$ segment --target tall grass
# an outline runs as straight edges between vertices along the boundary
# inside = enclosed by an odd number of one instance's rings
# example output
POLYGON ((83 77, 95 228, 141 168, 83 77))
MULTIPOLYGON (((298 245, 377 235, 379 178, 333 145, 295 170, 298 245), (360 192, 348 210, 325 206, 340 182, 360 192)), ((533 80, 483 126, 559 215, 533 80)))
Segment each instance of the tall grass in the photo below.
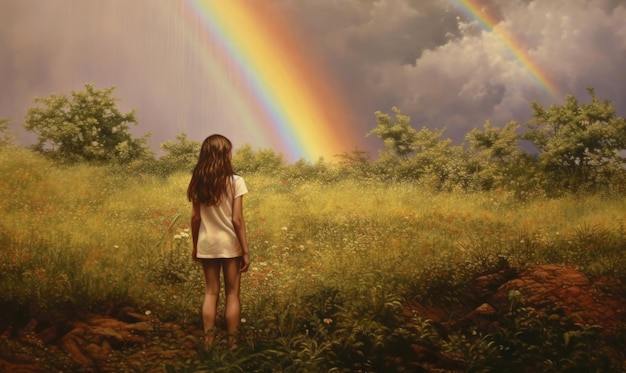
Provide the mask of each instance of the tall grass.
MULTIPOLYGON (((574 264, 590 276, 622 277, 626 270, 625 248, 626 198, 608 200, 601 197, 542 199, 522 202, 503 191, 479 194, 435 193, 410 183, 388 183, 350 179, 329 183, 288 180, 256 175, 243 175, 251 192, 243 200, 252 255, 252 268, 243 278, 243 316, 249 350, 265 352, 264 358, 294 370, 326 368, 332 356, 342 355, 346 369, 368 369, 366 365, 384 366, 365 355, 407 340, 399 321, 402 305, 409 298, 455 302, 460 297, 470 278, 498 266, 499 257, 521 266, 536 263, 574 264)), ((189 175, 181 172, 166 179, 125 173, 108 167, 78 166, 60 168, 22 149, 0 150, 0 256, 2 301, 16 304, 32 312, 60 307, 96 309, 115 302, 130 303, 165 320, 198 325, 203 285, 199 266, 190 260, 189 204, 185 196, 189 175)))

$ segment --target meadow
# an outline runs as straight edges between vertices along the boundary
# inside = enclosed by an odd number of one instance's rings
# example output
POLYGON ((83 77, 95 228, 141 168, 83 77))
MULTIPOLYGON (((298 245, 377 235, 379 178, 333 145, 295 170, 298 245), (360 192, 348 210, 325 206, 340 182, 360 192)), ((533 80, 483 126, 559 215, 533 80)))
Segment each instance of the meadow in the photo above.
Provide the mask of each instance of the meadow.
MULTIPOLYGON (((597 334, 579 342, 584 355, 572 363, 562 346, 544 346, 538 363, 536 350, 517 351, 515 357, 498 352, 494 335, 441 335, 419 311, 406 316, 408 301, 426 304, 454 304, 460 302, 474 278, 502 266, 502 259, 515 268, 548 263, 576 267, 591 279, 610 278, 623 284, 626 268, 626 198, 593 195, 519 201, 513 194, 501 190, 485 193, 436 193, 413 183, 347 179, 323 182, 254 174, 244 175, 250 192, 243 200, 252 260, 251 270, 243 276, 242 344, 237 351, 216 348, 180 362, 161 366, 162 371, 358 372, 412 371, 407 362, 407 346, 427 342, 463 362, 465 371, 496 371, 508 360, 537 364, 550 360, 541 371, 567 371, 578 364, 592 370, 617 368, 609 359, 596 359, 608 347, 624 348, 625 332, 609 346, 598 343, 597 334)), ((165 177, 119 172, 110 167, 78 166, 59 167, 24 150, 0 150, 0 303, 5 310, 11 306, 29 315, 70 307, 99 313, 111 303, 123 303, 163 320, 199 329, 203 284, 199 265, 191 261, 190 208, 185 193, 190 174, 182 172, 165 177)), ((10 329, 12 320, 3 320, 1 333, 10 329)), ((9 333, 3 334, 3 346, 9 345, 9 333)), ((572 330, 556 330, 562 336, 572 330)))

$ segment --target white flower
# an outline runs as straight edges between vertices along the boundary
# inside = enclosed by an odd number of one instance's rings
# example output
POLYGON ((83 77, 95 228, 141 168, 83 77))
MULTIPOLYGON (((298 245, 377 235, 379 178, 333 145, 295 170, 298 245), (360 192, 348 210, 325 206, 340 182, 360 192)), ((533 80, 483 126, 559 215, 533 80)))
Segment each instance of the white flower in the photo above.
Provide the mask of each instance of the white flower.
POLYGON ((181 235, 180 234, 176 234, 172 237, 176 240, 180 240, 181 239, 181 235))
POLYGON ((151 315, 152 312, 150 310, 146 310, 145 313, 146 317, 147 316, 151 315))
POLYGON ((287 227, 283 226, 282 228, 281 226, 281 231, 286 231, 289 229, 287 227))

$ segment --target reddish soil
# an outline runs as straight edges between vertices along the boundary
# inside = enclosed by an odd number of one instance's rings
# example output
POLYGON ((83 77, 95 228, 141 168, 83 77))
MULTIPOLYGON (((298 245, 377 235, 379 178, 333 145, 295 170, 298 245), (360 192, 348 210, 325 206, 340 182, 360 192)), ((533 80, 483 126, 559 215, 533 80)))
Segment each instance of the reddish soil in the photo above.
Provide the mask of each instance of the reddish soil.
MULTIPOLYGON (((452 306, 424 305, 417 302, 410 302, 405 305, 405 314, 415 312, 434 321, 443 334, 453 331, 475 329, 484 334, 496 331, 502 324, 503 319, 509 315, 514 302, 532 311, 533 316, 544 321, 557 315, 564 327, 571 327, 574 323, 586 327, 594 325, 601 329, 600 338, 613 349, 610 354, 613 362, 626 371, 626 347, 622 344, 626 330, 626 283, 605 278, 599 278, 592 282, 584 274, 572 267, 552 265, 539 265, 526 268, 518 272, 507 266, 498 272, 486 274, 475 279, 473 287, 461 304, 452 306)), ((441 362, 454 363, 453 359, 437 351, 429 351, 425 346, 414 346, 416 353, 429 355, 433 363, 417 363, 425 372, 454 371, 456 370, 439 370, 442 366, 441 362)))

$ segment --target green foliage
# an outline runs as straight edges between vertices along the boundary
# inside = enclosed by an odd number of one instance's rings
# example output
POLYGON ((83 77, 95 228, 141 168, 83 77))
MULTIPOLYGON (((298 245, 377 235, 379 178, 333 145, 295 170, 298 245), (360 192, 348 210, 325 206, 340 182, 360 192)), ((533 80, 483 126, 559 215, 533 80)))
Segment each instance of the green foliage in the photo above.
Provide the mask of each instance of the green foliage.
POLYGON ((10 134, 8 125, 10 121, 7 119, 0 119, 0 147, 4 147, 12 145, 14 141, 14 136, 10 134))
POLYGON ((284 165, 284 162, 282 154, 276 154, 272 149, 262 149, 254 151, 250 145, 246 144, 236 150, 232 160, 235 172, 245 175, 255 173, 259 173, 267 175, 276 175, 284 165))
POLYGON ((395 121, 387 114, 377 111, 375 114, 377 121, 377 126, 365 136, 377 135, 383 142, 385 147, 380 156, 385 161, 403 160, 407 158, 416 151, 416 142, 418 138, 417 132, 410 125, 410 117, 403 115, 397 107, 393 107, 392 110, 395 115, 395 121))
POLYGON ((61 162, 108 162, 125 163, 151 155, 147 143, 148 134, 141 138, 134 138, 129 132, 129 124, 137 124, 134 112, 123 114, 117 109, 116 100, 112 95, 115 87, 99 90, 88 83, 83 91, 73 91, 70 96, 53 94, 48 97, 35 99, 36 106, 28 110, 23 127, 38 136, 37 143, 32 147, 37 151, 61 162))
POLYGON ((373 168, 369 152, 363 150, 355 149, 350 152, 345 152, 337 155, 341 172, 346 174, 346 176, 355 177, 366 179, 373 177, 373 168))
MULTIPOLYGON (((547 109, 533 102, 534 118, 525 125, 527 132, 518 135, 519 124, 514 121, 508 122, 501 128, 491 126, 489 121, 485 122, 483 130, 474 129, 465 136, 470 145, 452 146, 450 139, 442 139, 443 130, 432 130, 425 128, 418 131, 411 127, 409 117, 401 114, 399 109, 394 107, 395 120, 388 114, 376 112, 377 127, 366 135, 375 135, 383 141, 384 148, 372 168, 374 177, 387 179, 416 181, 429 188, 447 191, 458 190, 471 191, 492 190, 501 188, 513 192, 522 199, 545 195, 556 196, 566 192, 587 192, 622 193, 626 173, 623 166, 626 161, 621 153, 626 147, 626 119, 617 116, 612 103, 608 100, 601 102, 590 88, 591 103, 581 105, 573 96, 567 96, 566 104, 547 109), (540 154, 526 152, 519 147, 519 140, 530 141, 540 154)), ((348 164, 359 164, 363 160, 344 154, 341 160, 348 164)))
POLYGON ((626 149, 626 119, 617 116, 613 104, 607 100, 601 102, 592 89, 588 89, 591 99, 590 103, 580 104, 575 97, 568 95, 564 105, 554 105, 547 109, 533 102, 534 119, 528 123, 528 130, 523 137, 532 142, 539 151, 538 166, 545 178, 545 187, 556 186, 557 191, 564 188, 576 191, 582 189, 595 189, 606 186, 607 179, 603 174, 616 175, 626 161, 619 153, 626 149))
POLYGON ((582 325, 564 316, 562 311, 557 307, 552 308, 546 315, 541 315, 534 308, 525 306, 520 294, 513 290, 509 294, 511 309, 496 332, 488 334, 480 338, 474 338, 467 359, 470 361, 467 372, 497 372, 501 371, 516 372, 538 371, 545 372, 601 372, 618 371, 619 367, 611 360, 610 351, 600 337, 603 328, 596 325, 582 325))
MULTIPOLYGON (((395 122, 391 119, 390 115, 379 112, 375 113, 378 125, 375 129, 369 132, 366 136, 376 135, 384 142, 384 148, 374 166, 374 173, 388 179, 418 181, 427 187, 436 190, 470 189, 471 170, 468 166, 468 156, 461 146, 451 146, 451 139, 441 139, 445 130, 432 130, 424 127, 420 131, 416 131, 410 124, 410 117, 401 114, 399 109, 395 107, 391 110, 396 114, 395 122)), ((364 159, 362 154, 356 153, 352 155, 342 155, 343 165, 350 166, 354 164, 359 165, 363 175, 369 170, 361 165, 364 159)))
POLYGON ((490 121, 486 120, 482 130, 474 129, 465 136, 470 144, 470 152, 474 153, 474 161, 472 166, 474 182, 481 190, 488 190, 498 188, 504 188, 510 190, 528 190, 528 186, 536 184, 532 176, 533 160, 529 155, 520 150, 518 143, 520 136, 516 133, 520 125, 514 121, 510 121, 501 128, 491 126, 490 121))
POLYGON ((167 153, 158 160, 164 174, 170 174, 179 171, 185 171, 192 172, 197 160, 201 144, 198 142, 188 139, 186 134, 184 133, 176 135, 177 142, 170 141, 160 144, 160 148, 167 153))
POLYGON ((484 132, 474 128, 466 137, 470 142, 472 149, 482 152, 487 159, 500 162, 505 162, 513 160, 519 151, 517 144, 518 136, 515 131, 520 127, 518 123, 514 121, 509 122, 501 129, 491 126, 490 121, 487 120, 484 125, 484 132))
MULTIPOLYGON (((623 195, 626 191, 626 171, 623 151, 626 147, 626 119, 617 116, 611 101, 600 101, 590 88, 591 103, 581 104, 572 96, 567 96, 566 104, 547 109, 533 102, 534 119, 525 124, 526 132, 518 135, 519 124, 512 120, 499 129, 486 120, 482 130, 474 129, 465 136, 467 144, 453 145, 451 139, 442 137, 445 130, 424 128, 418 131, 411 126, 410 119, 394 106, 391 114, 376 112, 377 126, 365 135, 378 137, 384 143, 377 159, 371 161, 369 153, 358 149, 338 155, 338 162, 329 162, 321 158, 314 163, 301 159, 286 166, 282 155, 271 149, 253 150, 249 144, 234 151, 233 162, 236 172, 243 175, 267 175, 281 178, 285 191, 300 183, 312 181, 325 183, 357 178, 363 181, 377 180, 410 181, 434 191, 454 191, 475 192, 496 190, 511 193, 520 200, 574 193, 602 192, 606 195, 623 195), (534 145, 538 155, 519 148, 520 141, 526 141, 534 145)), ((72 92, 72 96, 56 95, 34 100, 38 106, 29 110, 24 127, 38 135, 38 141, 32 148, 52 159, 66 163, 85 161, 121 166, 114 171, 127 175, 148 174, 164 177, 191 170, 196 160, 199 144, 188 139, 185 133, 176 136, 176 141, 167 141, 159 146, 166 153, 157 160, 146 145, 148 135, 138 139, 131 137, 128 124, 138 124, 133 111, 123 115, 116 107, 116 100, 112 96, 114 88, 98 90, 88 83, 83 92, 72 92)), ((12 136, 0 137, 0 147, 12 143, 12 136)), ((3 119, 0 123, 0 133, 7 132, 8 122, 3 119)))

